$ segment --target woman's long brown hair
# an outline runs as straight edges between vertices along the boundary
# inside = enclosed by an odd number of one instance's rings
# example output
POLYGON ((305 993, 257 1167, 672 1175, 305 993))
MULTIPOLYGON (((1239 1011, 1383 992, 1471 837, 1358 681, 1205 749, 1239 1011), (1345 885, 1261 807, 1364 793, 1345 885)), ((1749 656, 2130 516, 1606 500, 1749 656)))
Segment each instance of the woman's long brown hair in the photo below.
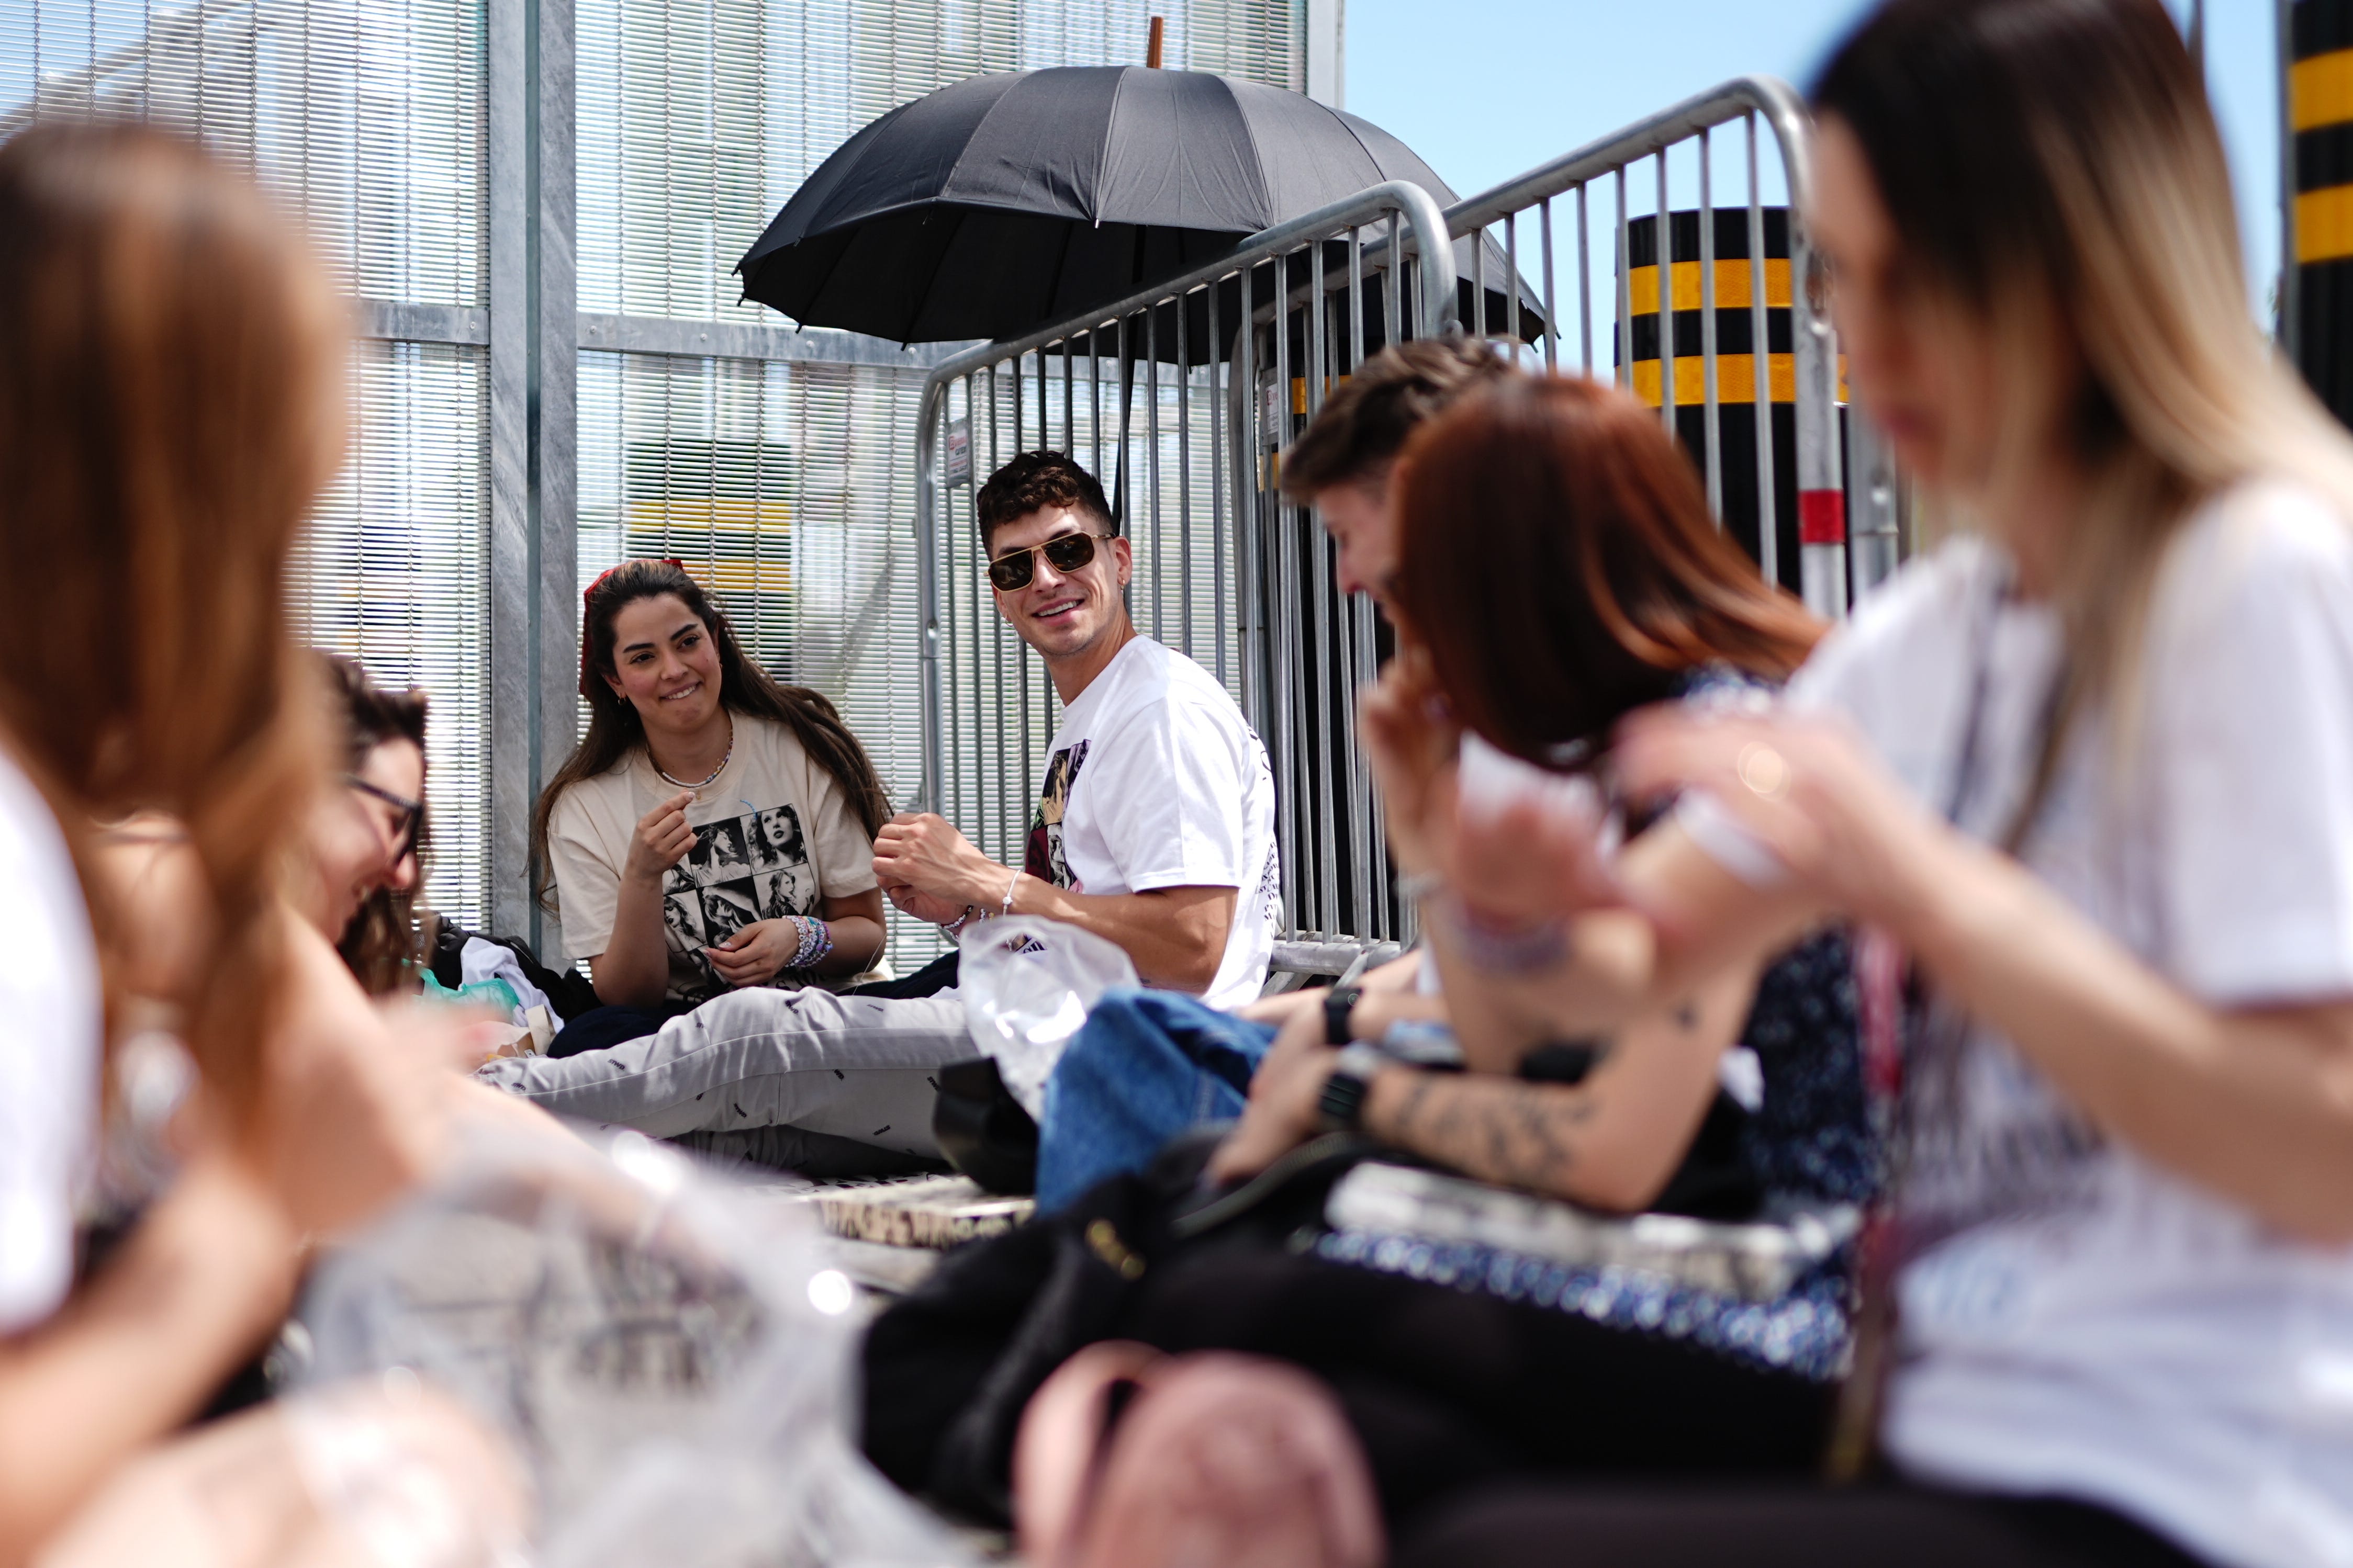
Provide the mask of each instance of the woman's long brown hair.
POLYGON ((1649 408, 1588 379, 1513 376, 1467 395, 1418 430, 1402 453, 1392 494, 1400 538, 1393 595, 1408 633, 1422 644, 1456 716, 1501 749, 1539 762, 1567 742, 1606 743, 1610 728, 1631 709, 1671 696, 1683 673, 1716 661, 1765 679, 1782 679, 1805 659, 1822 627, 1795 599, 1771 586, 1710 517, 1695 468, 1649 408))
POLYGON ((602 575, 585 595, 581 693, 590 710, 588 731, 538 797, 530 838, 530 872, 534 895, 543 906, 555 913, 548 847, 550 824, 556 801, 573 784, 606 773, 647 742, 637 710, 606 679, 616 673, 616 619, 625 605, 648 597, 673 595, 705 626, 719 658, 722 703, 731 711, 776 721, 791 731, 813 762, 835 781, 869 836, 873 837, 891 815, 888 798, 869 755, 827 697, 815 689, 778 683, 744 655, 724 614, 684 569, 673 561, 641 559, 624 562, 602 575))
MULTIPOLYGON (((261 1099, 260 1055, 285 966, 281 902, 286 852, 322 772, 322 705, 289 634, 287 563, 305 518, 341 458, 348 327, 323 273, 293 230, 252 184, 185 141, 142 126, 37 126, 0 145, 0 549, 19 592, 0 626, 0 733, 50 800, 77 854, 88 823, 149 808, 184 822, 209 888, 215 936, 187 1020, 188 1042, 211 1086, 239 1125, 253 1127, 261 1099)), ((82 879, 103 944, 107 912, 88 873, 82 879)))

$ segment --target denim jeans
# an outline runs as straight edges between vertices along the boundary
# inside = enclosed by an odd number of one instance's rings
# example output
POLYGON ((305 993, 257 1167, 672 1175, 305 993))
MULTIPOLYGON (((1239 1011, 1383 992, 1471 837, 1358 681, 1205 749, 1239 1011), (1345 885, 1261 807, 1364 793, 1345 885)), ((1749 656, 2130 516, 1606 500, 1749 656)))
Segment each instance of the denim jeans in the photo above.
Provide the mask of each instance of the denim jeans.
POLYGON ((1112 1175, 1143 1170, 1168 1139, 1199 1122, 1238 1117, 1246 1101, 1250 1078, 1274 1038, 1275 1028, 1219 1012, 1192 996, 1138 988, 1105 992, 1055 1066, 1047 1084, 1040 1134, 1037 1196, 1039 1213, 1055 1211, 1112 1175))

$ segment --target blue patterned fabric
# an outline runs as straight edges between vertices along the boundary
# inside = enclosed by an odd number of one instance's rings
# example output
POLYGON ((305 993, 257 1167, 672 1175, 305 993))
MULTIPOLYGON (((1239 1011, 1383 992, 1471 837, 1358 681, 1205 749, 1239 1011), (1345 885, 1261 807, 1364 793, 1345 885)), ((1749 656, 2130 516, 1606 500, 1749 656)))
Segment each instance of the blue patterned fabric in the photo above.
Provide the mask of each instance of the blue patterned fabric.
MULTIPOLYGON (((1826 1381, 1842 1373, 1849 1336, 1851 1248, 1800 1276, 1783 1298, 1762 1303, 1715 1295, 1658 1275, 1619 1268, 1579 1268, 1486 1247, 1356 1231, 1320 1235, 1314 1251, 1327 1260, 1472 1290, 1546 1309, 1572 1312, 1612 1327, 1683 1340, 1754 1364, 1826 1381)), ((1801 942, 1765 972, 1741 1039, 1758 1056, 1765 1087, 1762 1106, 1743 1129, 1743 1152, 1772 1199, 1866 1205, 1877 1192, 1881 1173, 1862 1070, 1852 952, 1844 932, 1833 930, 1801 942)))
POLYGON ((1618 1268, 1579 1268, 1473 1244, 1433 1242, 1415 1237, 1347 1230, 1321 1233, 1314 1241, 1315 1257, 1584 1317, 1604 1326, 1683 1341, 1751 1364, 1826 1382, 1843 1374, 1849 1342, 1850 1284, 1842 1255, 1801 1277, 1788 1293, 1769 1302, 1746 1301, 1683 1286, 1659 1275, 1618 1268))

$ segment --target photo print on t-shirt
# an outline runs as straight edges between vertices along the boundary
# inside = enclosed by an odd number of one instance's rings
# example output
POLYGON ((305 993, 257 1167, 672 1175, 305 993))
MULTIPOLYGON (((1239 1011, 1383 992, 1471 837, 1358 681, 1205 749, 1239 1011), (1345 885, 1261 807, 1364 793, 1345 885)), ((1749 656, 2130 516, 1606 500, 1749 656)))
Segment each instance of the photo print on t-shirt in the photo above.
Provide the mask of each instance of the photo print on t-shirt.
POLYGON ((697 826, 697 841, 683 860, 665 871, 663 913, 671 951, 689 956, 710 991, 721 988, 702 948, 722 944, 745 926, 758 921, 815 912, 818 904, 818 879, 808 861, 806 835, 795 806, 786 805, 697 826))
POLYGON ((1024 870, 1065 890, 1082 891, 1070 870, 1063 846, 1064 824, 1070 795, 1088 754, 1089 742, 1083 741, 1054 752, 1050 758, 1026 850, 1024 870))

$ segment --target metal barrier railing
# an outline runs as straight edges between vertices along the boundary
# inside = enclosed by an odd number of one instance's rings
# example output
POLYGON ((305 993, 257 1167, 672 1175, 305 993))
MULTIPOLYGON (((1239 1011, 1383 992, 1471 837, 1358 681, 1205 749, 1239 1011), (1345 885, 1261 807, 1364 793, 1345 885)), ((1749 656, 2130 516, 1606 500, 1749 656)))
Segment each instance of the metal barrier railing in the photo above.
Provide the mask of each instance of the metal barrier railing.
MULTIPOLYGON (((1810 119, 1796 91, 1774 78, 1736 79, 1451 206, 1446 218, 1456 237, 1502 231, 1501 249, 1516 278, 1523 219, 1534 220, 1544 319, 1558 323, 1555 200, 1573 196, 1578 358, 1570 368, 1608 375, 1657 408, 1704 468, 1711 510, 1741 538, 1767 577, 1798 590, 1818 615, 1841 618, 1848 604, 1847 512, 1841 442, 1839 359, 1815 286, 1816 258, 1790 212, 1809 205, 1812 182, 1810 119), (1595 358, 1591 197, 1606 181, 1613 240, 1600 278, 1614 292, 1610 364, 1595 358), (1745 131, 1745 197, 1737 206, 1718 206, 1715 131, 1737 121, 1745 131), (1778 149, 1788 205, 1767 205, 1760 177, 1760 120, 1778 149), (1679 211, 1669 199, 1672 159, 1684 148, 1695 153, 1697 205, 1679 211), (1650 191, 1649 212, 1637 215, 1628 176, 1647 161, 1650 191)), ((1483 279, 1474 278, 1472 330, 1487 335, 1483 279)), ((1559 368, 1566 333, 1551 333, 1540 344, 1546 367, 1559 368)))
MULTIPOLYGON (((924 389, 916 452, 925 806, 941 811, 998 858, 1019 858, 1057 708, 1050 681, 995 614, 982 576, 971 489, 1024 447, 1062 446, 1103 478, 1138 558, 1131 601, 1139 627, 1194 658, 1229 689, 1267 745, 1277 784, 1285 935, 1303 950, 1331 937, 1364 944, 1411 939, 1412 911, 1396 900, 1378 808, 1353 732, 1353 692, 1377 671, 1388 634, 1368 603, 1338 595, 1329 541, 1308 511, 1281 500, 1277 460, 1337 383, 1385 342, 1453 328, 1528 341, 1545 366, 1609 375, 1659 409, 1704 472, 1710 505, 1764 568, 1831 619, 1844 615, 1850 581, 1839 360, 1814 289, 1814 257, 1797 221, 1810 195, 1810 122, 1794 90, 1773 79, 1742 78, 1440 212, 1418 186, 1386 184, 1253 237, 1222 260, 1025 339, 976 350, 935 370, 924 389), (1744 195, 1719 207, 1715 132, 1736 122, 1746 129, 1744 195), (1696 206, 1670 204, 1671 159, 1696 148, 1696 206), (1778 155, 1788 205, 1763 199, 1760 122, 1778 155), (1596 287, 1610 290, 1609 365, 1596 357, 1596 287), (1630 174, 1648 160, 1649 212, 1630 210, 1630 174), (1594 256, 1592 210, 1608 201, 1608 254, 1594 256), (1575 311, 1556 284, 1573 237, 1575 311), (1525 227, 1542 280, 1532 289, 1520 268, 1525 227), (1574 199, 1573 236, 1556 232, 1556 203, 1574 199)), ((1894 507, 1864 503, 1853 510, 1887 538, 1855 542, 1854 576, 1867 586, 1894 563, 1894 507)), ((1884 489, 1884 467, 1858 425, 1858 480, 1884 489)))
POLYGON ((996 613, 985 582, 973 499, 980 479, 1020 449, 1050 445, 1068 450, 1103 479, 1137 560, 1129 602, 1139 629, 1196 659, 1232 692, 1267 744, 1277 784, 1286 933, 1330 930, 1375 936, 1394 924, 1384 845, 1350 722, 1350 693, 1377 668, 1379 630, 1368 605, 1345 606, 1335 589, 1329 542, 1303 511, 1278 504, 1275 456, 1321 405, 1325 385, 1384 342, 1451 329, 1459 315, 1454 256, 1437 202, 1418 185, 1384 184, 1251 237, 1219 261, 1026 338, 976 349, 935 369, 922 394, 916 458, 924 806, 950 817, 989 855, 1019 863, 1058 707, 1050 680, 996 613))

